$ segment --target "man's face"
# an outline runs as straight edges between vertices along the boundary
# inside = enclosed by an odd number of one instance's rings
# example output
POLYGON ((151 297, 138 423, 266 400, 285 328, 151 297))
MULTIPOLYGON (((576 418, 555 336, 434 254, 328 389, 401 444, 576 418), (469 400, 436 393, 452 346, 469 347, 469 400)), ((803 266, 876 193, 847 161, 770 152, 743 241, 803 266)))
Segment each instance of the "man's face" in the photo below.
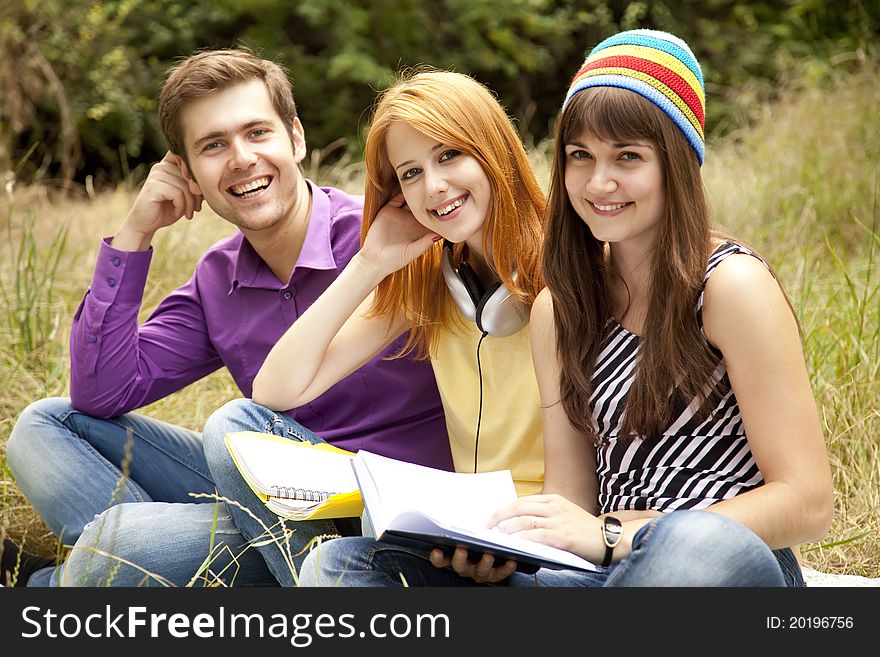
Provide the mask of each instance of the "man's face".
POLYGON ((297 118, 289 131, 273 106, 267 88, 260 79, 236 85, 195 100, 184 106, 181 115, 191 188, 194 193, 201 194, 212 209, 223 218, 247 232, 271 229, 293 220, 295 208, 304 201, 299 196, 304 188, 302 174, 298 166, 307 152, 302 127, 297 118))

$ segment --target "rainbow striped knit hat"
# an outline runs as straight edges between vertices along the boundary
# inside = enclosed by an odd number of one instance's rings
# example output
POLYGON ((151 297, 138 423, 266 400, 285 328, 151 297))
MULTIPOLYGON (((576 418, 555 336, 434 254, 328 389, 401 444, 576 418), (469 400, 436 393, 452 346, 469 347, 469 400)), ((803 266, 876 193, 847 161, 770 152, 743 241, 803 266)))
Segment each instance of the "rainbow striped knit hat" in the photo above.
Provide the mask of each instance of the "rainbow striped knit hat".
POLYGON ((704 83, 699 63, 685 42, 672 34, 653 30, 632 30, 619 33, 604 40, 592 50, 574 77, 563 104, 563 111, 576 93, 590 87, 621 87, 638 93, 662 109, 682 131, 695 151, 701 165, 704 156, 705 98, 704 83))

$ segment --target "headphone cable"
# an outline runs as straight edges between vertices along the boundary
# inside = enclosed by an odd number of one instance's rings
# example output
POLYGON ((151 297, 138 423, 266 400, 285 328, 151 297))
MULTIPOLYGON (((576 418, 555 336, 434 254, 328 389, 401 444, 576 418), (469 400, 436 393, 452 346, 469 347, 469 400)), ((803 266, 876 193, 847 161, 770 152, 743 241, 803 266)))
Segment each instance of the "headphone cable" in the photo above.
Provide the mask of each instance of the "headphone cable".
POLYGON ((482 413, 483 399, 483 381, 480 354, 480 349, 483 341, 489 332, 483 331, 477 346, 476 354, 478 370, 479 384, 479 396, 478 419, 476 429, 474 455, 474 473, 477 473, 478 453, 478 446, 482 413))

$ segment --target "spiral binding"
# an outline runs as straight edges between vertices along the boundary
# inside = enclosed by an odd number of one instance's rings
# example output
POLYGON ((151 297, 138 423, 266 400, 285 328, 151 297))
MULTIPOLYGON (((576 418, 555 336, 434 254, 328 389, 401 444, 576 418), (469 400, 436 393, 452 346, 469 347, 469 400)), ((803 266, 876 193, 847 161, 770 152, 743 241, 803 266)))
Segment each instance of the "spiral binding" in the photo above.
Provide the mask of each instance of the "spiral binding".
POLYGON ((295 487, 277 486, 272 486, 271 489, 273 492, 272 496, 277 498, 316 502, 324 502, 334 493, 327 491, 322 491, 295 487))

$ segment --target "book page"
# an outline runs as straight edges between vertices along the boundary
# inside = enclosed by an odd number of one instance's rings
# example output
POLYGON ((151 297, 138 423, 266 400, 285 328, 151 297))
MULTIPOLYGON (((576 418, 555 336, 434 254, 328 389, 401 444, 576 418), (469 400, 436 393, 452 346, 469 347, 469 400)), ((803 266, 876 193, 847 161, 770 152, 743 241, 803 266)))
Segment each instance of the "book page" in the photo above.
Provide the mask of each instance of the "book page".
POLYGON ((276 487, 298 488, 331 493, 344 493, 357 490, 357 483, 350 465, 351 456, 318 448, 310 444, 251 432, 240 432, 227 435, 227 442, 244 477, 252 486, 265 495, 273 495, 276 487))
POLYGON ((501 507, 514 501, 518 496, 509 470, 476 474, 448 472, 386 458, 361 449, 353 460, 364 501, 377 534, 381 534, 391 518, 406 511, 417 510, 444 524, 458 527, 484 529, 490 516, 501 507))

